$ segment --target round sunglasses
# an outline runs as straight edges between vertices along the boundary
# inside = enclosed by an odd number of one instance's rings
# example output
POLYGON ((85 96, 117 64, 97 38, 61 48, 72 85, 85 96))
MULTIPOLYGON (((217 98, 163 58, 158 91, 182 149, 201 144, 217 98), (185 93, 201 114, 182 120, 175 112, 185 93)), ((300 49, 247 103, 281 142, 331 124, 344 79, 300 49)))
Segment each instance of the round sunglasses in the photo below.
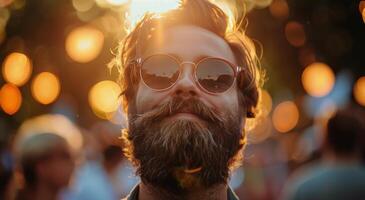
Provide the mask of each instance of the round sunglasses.
POLYGON ((146 86, 154 90, 159 91, 170 89, 176 83, 180 76, 181 72, 181 66, 185 64, 192 64, 194 67, 194 75, 195 81, 200 88, 207 93, 214 94, 222 93, 230 89, 235 82, 237 75, 241 70, 242 68, 231 63, 225 59, 213 57, 206 57, 200 60, 196 63, 187 61, 183 62, 171 55, 167 54, 156 54, 149 56, 143 60, 140 58, 136 60, 137 65, 139 68, 141 79, 146 86))

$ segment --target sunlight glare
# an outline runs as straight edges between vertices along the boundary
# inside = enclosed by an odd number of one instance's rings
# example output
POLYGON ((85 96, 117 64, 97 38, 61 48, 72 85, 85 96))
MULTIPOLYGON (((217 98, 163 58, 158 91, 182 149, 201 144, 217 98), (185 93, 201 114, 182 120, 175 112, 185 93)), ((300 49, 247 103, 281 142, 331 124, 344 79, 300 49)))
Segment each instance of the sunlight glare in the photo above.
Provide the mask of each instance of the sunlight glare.
POLYGON ((106 0, 106 2, 114 6, 120 6, 128 2, 128 0, 106 0))
POLYGON ((128 30, 131 31, 135 26, 138 22, 140 20, 141 20, 144 15, 145 14, 149 12, 156 13, 160 13, 165 12, 169 10, 174 9, 178 7, 180 2, 179 0, 132 0, 130 3, 129 8, 129 12, 128 10, 126 14, 127 24, 128 30))

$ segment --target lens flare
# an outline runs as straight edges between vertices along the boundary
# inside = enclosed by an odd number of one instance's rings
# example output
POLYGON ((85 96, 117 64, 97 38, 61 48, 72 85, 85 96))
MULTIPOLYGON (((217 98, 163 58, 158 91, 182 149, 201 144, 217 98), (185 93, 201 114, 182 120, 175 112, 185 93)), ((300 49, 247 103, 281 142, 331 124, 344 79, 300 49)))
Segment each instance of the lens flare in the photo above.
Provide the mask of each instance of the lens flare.
POLYGON ((21 86, 25 84, 28 81, 32 71, 32 68, 30 60, 27 56, 21 53, 14 52, 14 53, 9 54, 5 59, 3 66, 2 71, 4 78, 7 82, 11 83, 17 86, 21 86))
POLYGON ((274 126, 277 131, 283 133, 289 132, 291 130, 296 126, 299 120, 299 111, 295 103, 291 101, 285 101, 281 103, 275 108, 275 109, 273 113, 272 120, 274 126))
POLYGON ((106 80, 98 83, 94 85, 91 89, 89 93, 89 103, 92 109, 97 116, 103 119, 108 119, 113 116, 111 113, 114 113, 118 108, 120 104, 119 97, 121 93, 121 89, 119 85, 112 81, 106 80))
POLYGON ((356 82, 354 86, 353 92, 355 99, 360 105, 365 106, 365 76, 364 76, 360 78, 356 81, 356 82))
POLYGON ((129 10, 126 15, 127 23, 128 30, 132 30, 138 22, 143 16, 145 14, 149 12, 152 13, 161 13, 178 7, 180 1, 178 0, 134 0, 132 1, 131 1, 129 6, 129 10))
POLYGON ((39 74, 38 74, 33 81, 31 87, 31 91, 34 98, 40 103, 45 105, 54 102, 59 95, 60 91, 60 83, 58 78, 53 74, 49 72, 43 72, 39 74))
POLYGON ((297 22, 293 21, 289 22, 288 22, 285 27, 285 34, 286 38, 291 45, 297 47, 303 46, 305 44, 306 40, 306 36, 303 25, 297 22))
POLYGON ((309 95, 316 97, 321 97, 325 96, 329 93, 330 93, 334 85, 335 81, 335 76, 331 68, 327 65, 323 63, 319 63, 317 62, 312 64, 305 68, 302 75, 302 83, 304 88, 309 95))
POLYGON ((19 109, 21 105, 22 101, 22 97, 21 93, 18 88, 15 85, 8 83, 1 88, 0 93, 0 103, 1 107, 6 114, 12 115, 16 113, 19 109))
POLYGON ((82 63, 86 63, 91 61, 95 59, 100 53, 104 43, 104 37, 103 33, 99 30, 91 27, 78 27, 70 32, 67 37, 65 47, 66 51, 70 58, 77 62, 82 63))

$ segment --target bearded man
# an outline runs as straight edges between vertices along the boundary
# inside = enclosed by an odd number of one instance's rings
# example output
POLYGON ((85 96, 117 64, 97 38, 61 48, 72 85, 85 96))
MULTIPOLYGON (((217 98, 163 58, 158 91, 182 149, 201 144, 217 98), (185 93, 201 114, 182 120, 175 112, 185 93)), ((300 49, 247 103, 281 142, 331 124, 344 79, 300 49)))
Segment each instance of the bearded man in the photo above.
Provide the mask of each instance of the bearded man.
POLYGON ((257 66, 258 61, 253 44, 240 27, 217 6, 207 0, 183 0, 178 8, 161 14, 146 14, 143 18, 121 43, 116 57, 110 65, 118 65, 120 72, 120 81, 123 91, 124 108, 128 114, 128 130, 123 130, 122 137, 125 144, 125 153, 135 166, 137 175, 141 177, 141 182, 126 199, 130 200, 165 199, 238 199, 227 185, 230 172, 242 160, 242 151, 245 144, 244 126, 246 117, 253 118, 258 99, 258 92, 260 85, 260 73, 257 66))

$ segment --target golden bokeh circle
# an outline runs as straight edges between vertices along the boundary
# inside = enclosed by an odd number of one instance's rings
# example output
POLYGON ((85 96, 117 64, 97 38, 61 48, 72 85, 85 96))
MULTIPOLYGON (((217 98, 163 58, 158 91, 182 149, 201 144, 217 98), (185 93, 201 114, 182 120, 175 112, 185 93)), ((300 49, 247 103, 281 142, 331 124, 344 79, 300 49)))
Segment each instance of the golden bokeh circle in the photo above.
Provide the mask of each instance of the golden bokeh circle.
POLYGON ((334 73, 330 67, 327 64, 316 62, 306 67, 302 74, 302 83, 303 87, 308 94, 315 97, 321 97, 325 96, 331 92, 335 83, 335 77, 334 73))
POLYGON ((59 96, 61 87, 60 82, 56 75, 53 74, 49 72, 42 72, 36 76, 32 82, 31 89, 32 96, 33 96, 35 100, 42 104, 46 105, 51 103, 55 101, 58 96, 59 96))

